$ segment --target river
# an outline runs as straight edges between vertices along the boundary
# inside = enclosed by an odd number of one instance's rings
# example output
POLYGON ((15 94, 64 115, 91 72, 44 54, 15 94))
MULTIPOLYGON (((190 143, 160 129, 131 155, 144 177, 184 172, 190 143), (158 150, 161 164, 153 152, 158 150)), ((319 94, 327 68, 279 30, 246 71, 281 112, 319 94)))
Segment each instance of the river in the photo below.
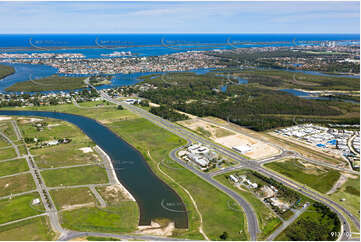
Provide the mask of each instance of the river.
POLYGON ((54 112, 32 111, 5 111, 0 110, 0 115, 15 116, 36 116, 52 118, 63 120, 71 123, 77 126, 110 156, 117 176, 119 180, 135 198, 140 208, 140 218, 139 225, 149 225, 151 221, 156 218, 167 218, 175 222, 176 228, 187 228, 188 224, 187 213, 184 204, 179 196, 167 185, 163 182, 154 174, 141 154, 135 149, 106 127, 94 120, 86 117, 72 114, 54 112))
POLYGON ((16 72, 2 79, 0 79, 0 92, 5 90, 8 87, 16 83, 17 82, 27 81, 31 79, 37 79, 42 78, 53 75, 57 72, 57 69, 50 66, 37 64, 35 65, 31 64, 15 63, 0 63, 0 64, 10 66, 14 68, 16 72))
POLYGON ((280 91, 286 92, 298 97, 306 99, 322 100, 333 101, 339 101, 351 103, 355 104, 359 104, 359 102, 354 100, 349 99, 345 99, 339 98, 336 96, 312 96, 312 93, 307 92, 294 89, 280 89, 280 91))

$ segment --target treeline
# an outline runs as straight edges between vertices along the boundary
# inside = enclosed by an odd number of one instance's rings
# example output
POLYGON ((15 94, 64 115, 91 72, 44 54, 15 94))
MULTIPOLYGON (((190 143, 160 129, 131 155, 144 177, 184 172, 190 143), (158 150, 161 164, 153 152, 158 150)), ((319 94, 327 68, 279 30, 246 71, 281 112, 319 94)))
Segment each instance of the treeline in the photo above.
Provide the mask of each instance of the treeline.
POLYGON ((12 74, 15 73, 15 69, 13 67, 5 65, 0 65, 0 80, 6 77, 7 76, 12 74))
POLYGON ((335 63, 331 63, 325 66, 321 66, 316 70, 323 72, 327 72, 334 73, 332 72, 347 73, 354 73, 359 74, 360 72, 360 65, 359 63, 345 62, 340 63, 334 62, 335 63))
POLYGON ((314 203, 312 206, 316 209, 309 216, 303 216, 285 230, 285 234, 289 240, 296 241, 329 241, 336 240, 340 231, 341 224, 336 214, 333 212, 326 206, 320 203, 314 203))
POLYGON ((167 106, 163 105, 162 105, 158 107, 151 107, 149 111, 154 114, 168 120, 173 122, 178 121, 185 120, 189 118, 186 115, 179 113, 175 111, 171 108, 167 106))
POLYGON ((205 116, 214 116, 259 131, 280 127, 287 126, 294 124, 293 119, 282 117, 285 115, 311 115, 315 117, 342 115, 341 111, 332 108, 326 103, 315 100, 308 100, 300 98, 284 92, 261 88, 255 86, 250 84, 244 85, 240 85, 232 79, 217 76, 213 73, 209 73, 205 75, 198 75, 191 73, 173 73, 161 77, 150 79, 144 81, 158 88, 144 91, 138 91, 138 96, 151 100, 152 102, 162 104, 181 111, 202 117, 205 116), (228 85, 225 92, 220 91, 221 85, 228 85))
POLYGON ((260 84, 264 86, 272 87, 293 88, 305 89, 310 90, 356 90, 356 91, 360 89, 360 83, 357 78, 343 77, 326 76, 306 74, 301 72, 296 72, 288 71, 280 69, 279 70, 273 69, 257 69, 255 70, 248 70, 235 72, 233 73, 237 75, 247 79, 249 83, 256 83, 260 84))
POLYGON ((30 80, 22 82, 18 82, 7 88, 5 90, 9 92, 38 92, 42 91, 65 90, 71 90, 78 89, 86 87, 84 81, 85 77, 71 77, 63 76, 53 75, 51 76, 34 80, 30 80))
POLYGON ((280 196, 284 198, 291 204, 292 204, 299 200, 300 198, 299 194, 296 192, 283 185, 282 183, 278 182, 272 178, 267 177, 260 174, 261 173, 253 172, 254 171, 250 172, 256 177, 273 186, 277 188, 279 196, 280 196))
MULTIPOLYGON (((288 49, 282 49, 274 51, 254 51, 244 48, 246 49, 230 52, 211 52, 208 54, 220 58, 220 64, 225 65, 229 68, 236 67, 238 68, 240 65, 253 66, 268 68, 278 68, 282 67, 279 62, 279 58, 300 58, 307 59, 311 62, 317 63, 317 60, 321 55, 315 51, 311 52, 307 52, 301 49, 300 51, 293 51, 288 49)), ((360 73, 360 67, 359 63, 345 62, 340 62, 338 61, 343 60, 349 56, 349 54, 339 53, 338 54, 332 53, 323 53, 322 56, 326 61, 321 65, 316 64, 311 67, 305 68, 303 70, 308 70, 324 72, 356 73, 356 74, 360 73)), ((290 69, 296 69, 295 67, 289 66, 290 69)))
POLYGON ((278 67, 278 65, 273 62, 268 62, 263 59, 266 58, 280 58, 284 57, 295 58, 311 58, 317 56, 316 54, 298 51, 285 50, 267 51, 251 51, 247 49, 244 50, 240 50, 236 52, 221 52, 223 53, 215 52, 211 52, 210 55, 215 56, 220 58, 221 60, 220 64, 224 64, 230 67, 235 66, 239 66, 240 64, 247 65, 257 65, 261 67, 278 67))

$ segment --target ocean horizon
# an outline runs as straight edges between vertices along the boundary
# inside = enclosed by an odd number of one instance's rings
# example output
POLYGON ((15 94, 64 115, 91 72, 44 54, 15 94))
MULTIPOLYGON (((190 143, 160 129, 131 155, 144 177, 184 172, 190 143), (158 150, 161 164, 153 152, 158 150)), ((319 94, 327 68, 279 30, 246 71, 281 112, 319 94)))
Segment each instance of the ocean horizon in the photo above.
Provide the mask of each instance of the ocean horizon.
POLYGON ((162 45, 161 40, 174 44, 184 45, 191 44, 214 43, 226 43, 230 41, 234 43, 239 42, 291 42, 289 43, 300 41, 336 41, 349 40, 360 41, 360 34, 288 34, 274 34, 270 33, 266 34, 229 34, 225 33, 205 34, 201 33, 197 34, 175 34, 160 33, 154 34, 150 33, 134 34, 91 34, 93 33, 85 34, 70 34, 54 33, 52 34, 0 34, 0 47, 31 47, 31 44, 35 44, 43 47, 47 46, 48 47, 61 46, 65 47, 76 46, 97 46, 96 41, 105 45, 162 45))

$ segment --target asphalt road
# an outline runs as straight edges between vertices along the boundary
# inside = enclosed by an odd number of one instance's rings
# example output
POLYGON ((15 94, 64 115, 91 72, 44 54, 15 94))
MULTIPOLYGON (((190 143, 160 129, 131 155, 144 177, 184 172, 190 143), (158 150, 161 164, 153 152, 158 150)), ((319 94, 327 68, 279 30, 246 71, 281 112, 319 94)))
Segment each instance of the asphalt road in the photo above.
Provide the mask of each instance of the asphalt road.
MULTIPOLYGON (((171 158, 184 167, 185 167, 220 190, 224 192, 237 201, 244 211, 247 218, 248 228, 248 232, 250 236, 250 240, 255 241, 257 238, 257 234, 259 230, 258 222, 256 214, 250 204, 241 197, 238 194, 214 180, 212 177, 185 163, 181 160, 177 158, 176 153, 179 149, 183 149, 180 147, 170 153, 171 158)), ((188 143, 192 143, 193 140, 196 140, 197 142, 206 143, 210 146, 213 145, 211 142, 195 135, 175 125, 156 116, 151 114, 140 108, 120 102, 112 99, 108 96, 101 92, 102 97, 108 101, 123 106, 127 109, 140 114, 147 119, 159 125, 159 122, 161 122, 163 128, 165 128, 171 132, 176 134, 182 137, 188 141, 188 143), (174 132, 174 128, 176 131, 174 132)), ((222 147, 221 147, 224 152, 229 152, 222 147)), ((247 159, 241 158, 245 161, 247 159)))
MULTIPOLYGON (((170 152, 170 157, 179 164, 191 171, 214 186, 220 190, 224 192, 234 199, 242 208, 247 218, 248 228, 251 240, 255 241, 257 237, 257 233, 260 232, 257 217, 255 211, 254 211, 252 206, 237 193, 225 186, 219 183, 215 180, 208 174, 200 171, 192 166, 189 165, 182 160, 177 157, 176 153, 184 147, 180 147, 170 152)), ((233 208, 228 208, 231 209, 233 208)))
POLYGON ((292 217, 282 223, 281 226, 280 226, 265 240, 269 241, 273 241, 278 235, 298 218, 303 212, 307 210, 308 206, 306 206, 298 210, 294 211, 295 213, 292 217))
MULTIPOLYGON (((121 105, 125 108, 136 113, 163 128, 185 139, 190 143, 195 142, 199 142, 240 163, 235 167, 226 169, 217 173, 222 174, 231 170, 232 169, 237 169, 241 167, 254 170, 260 173, 272 178, 301 193, 313 199, 326 205, 337 214, 340 219, 342 226, 342 235, 337 239, 346 240, 350 239, 348 235, 350 234, 350 226, 341 211, 347 215, 356 226, 360 226, 358 219, 347 210, 335 202, 292 181, 275 173, 263 168, 260 163, 255 160, 251 161, 246 159, 236 152, 225 148, 199 136, 187 130, 180 126, 152 114, 143 109, 126 103, 121 101, 115 100, 110 97, 104 91, 99 91, 102 98, 117 105, 121 105)), ((240 204, 246 214, 249 232, 251 240, 256 240, 257 233, 259 230, 256 216, 251 206, 242 198, 236 193, 214 180, 210 174, 206 174, 180 160, 176 155, 177 150, 181 149, 181 147, 174 150, 170 153, 171 158, 200 177, 224 192, 229 195, 240 204)), ((281 148, 281 154, 271 158, 271 160, 279 159, 294 153, 281 148)), ((305 158, 296 153, 301 158, 305 158)), ((321 164, 325 166, 329 164, 321 164)))
POLYGON ((58 241, 62 241, 73 240, 74 238, 85 237, 89 236, 100 237, 117 238, 123 240, 132 240, 157 241, 184 241, 187 239, 181 239, 165 237, 158 236, 144 235, 127 235, 113 234, 107 233, 87 232, 67 231, 67 233, 60 237, 58 241))
MULTIPOLYGON (((36 190, 37 190, 40 196, 42 202, 49 217, 49 220, 53 231, 60 232, 58 233, 63 234, 67 231, 66 230, 62 228, 58 215, 58 211, 56 209, 55 204, 53 201, 48 189, 45 184, 44 180, 41 175, 40 171, 31 154, 28 147, 26 146, 25 145, 27 155, 25 157, 26 161, 27 161, 30 173, 31 173, 36 186, 36 190)), ((19 128, 18 127, 16 122, 13 123, 15 131, 16 130, 18 130, 19 138, 22 139, 22 136, 19 128)))
POLYGON ((15 151, 17 155, 17 159, 18 158, 21 156, 18 148, 17 145, 15 145, 13 141, 3 133, 1 131, 0 133, 0 137, 1 135, 3 139, 4 139, 12 146, 15 151))

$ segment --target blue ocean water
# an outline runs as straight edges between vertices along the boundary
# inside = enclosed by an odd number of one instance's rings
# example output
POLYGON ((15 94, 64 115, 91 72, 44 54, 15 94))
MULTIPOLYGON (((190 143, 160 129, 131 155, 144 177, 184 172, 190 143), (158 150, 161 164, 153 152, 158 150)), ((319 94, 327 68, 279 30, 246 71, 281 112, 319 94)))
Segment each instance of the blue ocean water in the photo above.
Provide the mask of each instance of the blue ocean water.
POLYGON ((161 55, 191 50, 231 49, 238 43, 245 42, 253 42, 249 44, 238 47, 246 48, 261 46, 288 46, 302 44, 307 41, 323 41, 344 40, 346 43, 352 41, 360 42, 360 36, 355 34, 102 34, 98 35, 94 34, 2 34, 0 37, 0 52, 11 52, 2 48, 9 47, 20 49, 15 51, 20 53, 27 52, 26 48, 33 48, 32 52, 49 52, 46 48, 56 47, 61 49, 54 51, 63 53, 65 48, 67 53, 83 53, 86 57, 93 58, 99 58, 103 54, 108 54, 114 51, 129 51, 140 56, 161 55), (263 45, 262 42, 280 42, 263 45), (118 48, 110 48, 113 46, 123 46, 118 48), (71 47, 76 49, 66 49, 71 47))
POLYGON ((249 42, 266 42, 285 41, 289 42, 308 41, 347 40, 348 41, 352 40, 359 41, 361 36, 357 34, 0 34, 0 47, 23 47, 30 46, 29 39, 34 44, 45 47, 48 46, 62 46, 66 47, 71 46, 96 46, 96 41, 100 44, 107 45, 160 45, 162 40, 167 44, 182 44, 215 43, 238 42, 236 41, 249 42))
MULTIPOLYGON (((109 54, 115 51, 130 51, 133 55, 142 56, 150 56, 161 55, 194 50, 211 50, 218 49, 245 48, 263 46, 285 46, 300 45, 314 41, 344 41, 345 44, 360 43, 360 35, 354 34, 98 34, 0 34, 0 53, 40 53, 44 52, 71 53, 81 53, 88 58, 104 58, 103 54, 109 54), (242 43, 245 45, 236 45, 242 43)), ((54 68, 35 65, 17 65, 15 68, 17 73, 0 80, 0 92, 14 83, 20 81, 28 80, 31 74, 33 79, 51 75, 57 71, 54 68)), ((135 73, 130 75, 121 74, 117 74, 110 85, 102 86, 104 88, 128 85, 132 85, 140 81, 138 77, 148 73, 135 73)), ((202 70, 195 70, 195 73, 202 73, 202 70)), ((240 80, 240 83, 246 83, 246 80, 240 80)))

